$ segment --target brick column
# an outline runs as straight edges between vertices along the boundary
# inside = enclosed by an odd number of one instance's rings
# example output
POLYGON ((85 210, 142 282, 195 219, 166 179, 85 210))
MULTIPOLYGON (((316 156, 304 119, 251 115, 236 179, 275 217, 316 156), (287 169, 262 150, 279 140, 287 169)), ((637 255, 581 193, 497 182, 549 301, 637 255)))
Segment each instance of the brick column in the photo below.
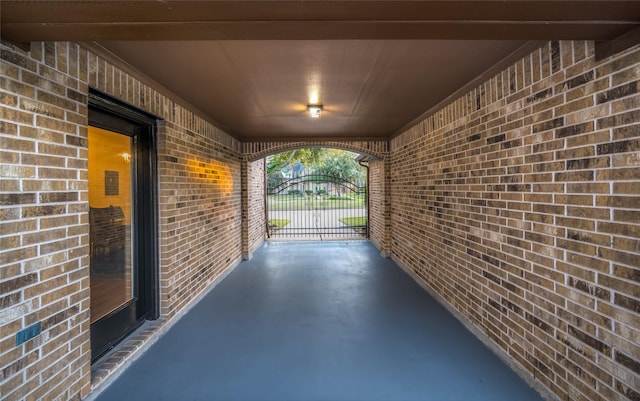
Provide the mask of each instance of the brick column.
POLYGON ((248 260, 252 258, 252 252, 250 251, 249 236, 249 192, 248 188, 249 184, 249 162, 246 155, 242 157, 241 166, 241 211, 242 228, 241 230, 242 234, 241 238, 242 248, 242 260, 248 260))
POLYGON ((390 240, 391 234, 391 225, 390 220, 391 210, 389 186, 390 168, 389 159, 386 155, 382 160, 373 160, 369 162, 369 213, 369 234, 371 242, 378 248, 383 256, 388 257, 391 251, 391 244, 390 240))

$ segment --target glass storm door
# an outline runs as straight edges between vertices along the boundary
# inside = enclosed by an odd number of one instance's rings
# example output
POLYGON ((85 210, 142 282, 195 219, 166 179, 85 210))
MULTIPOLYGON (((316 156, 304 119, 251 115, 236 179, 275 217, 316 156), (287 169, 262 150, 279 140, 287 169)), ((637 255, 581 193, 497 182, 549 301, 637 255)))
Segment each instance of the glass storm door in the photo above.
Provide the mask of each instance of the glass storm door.
POLYGON ((145 319, 153 317, 152 280, 153 268, 150 264, 148 237, 153 238, 153 214, 146 210, 152 207, 146 187, 150 186, 147 168, 149 154, 145 140, 145 129, 151 127, 102 110, 90 107, 88 134, 89 229, 90 233, 90 282, 91 338, 92 360, 96 360, 142 323, 145 319))

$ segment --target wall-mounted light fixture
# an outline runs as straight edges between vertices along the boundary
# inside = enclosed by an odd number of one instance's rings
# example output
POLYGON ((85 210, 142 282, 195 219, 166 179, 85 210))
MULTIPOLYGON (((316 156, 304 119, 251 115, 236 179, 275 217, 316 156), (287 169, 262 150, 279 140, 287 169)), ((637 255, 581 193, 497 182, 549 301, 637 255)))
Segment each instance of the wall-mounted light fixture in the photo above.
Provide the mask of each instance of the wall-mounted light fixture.
POLYGON ((309 105, 308 104, 307 109, 311 118, 319 118, 323 109, 323 106, 321 105, 309 105))
POLYGON ((128 153, 122 153, 120 154, 122 158, 125 163, 130 163, 131 157, 132 156, 128 153))

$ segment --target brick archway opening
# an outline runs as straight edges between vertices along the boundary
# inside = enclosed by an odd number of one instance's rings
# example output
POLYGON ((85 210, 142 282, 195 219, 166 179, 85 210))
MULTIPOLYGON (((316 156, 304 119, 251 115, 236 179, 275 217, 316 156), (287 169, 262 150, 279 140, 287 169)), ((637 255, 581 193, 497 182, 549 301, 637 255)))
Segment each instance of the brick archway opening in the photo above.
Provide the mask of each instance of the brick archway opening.
POLYGON ((265 192, 264 199, 267 228, 266 237, 270 240, 286 240, 311 241, 368 239, 368 166, 366 162, 373 157, 341 148, 322 146, 299 146, 287 151, 274 153, 265 157, 265 192), (308 156, 315 153, 315 159, 308 156))

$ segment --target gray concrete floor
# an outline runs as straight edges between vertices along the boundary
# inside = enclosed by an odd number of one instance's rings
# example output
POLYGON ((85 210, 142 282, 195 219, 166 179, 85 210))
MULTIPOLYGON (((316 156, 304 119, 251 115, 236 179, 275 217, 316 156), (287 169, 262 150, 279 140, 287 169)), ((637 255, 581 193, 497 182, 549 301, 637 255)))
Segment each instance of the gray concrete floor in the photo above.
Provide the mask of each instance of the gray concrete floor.
POLYGON ((252 260, 242 263, 178 322, 98 397, 99 401, 118 400, 278 400, 337 400, 461 400, 522 401, 542 399, 426 292, 389 259, 382 258, 374 247, 366 241, 347 242, 267 243, 257 250, 252 260))

